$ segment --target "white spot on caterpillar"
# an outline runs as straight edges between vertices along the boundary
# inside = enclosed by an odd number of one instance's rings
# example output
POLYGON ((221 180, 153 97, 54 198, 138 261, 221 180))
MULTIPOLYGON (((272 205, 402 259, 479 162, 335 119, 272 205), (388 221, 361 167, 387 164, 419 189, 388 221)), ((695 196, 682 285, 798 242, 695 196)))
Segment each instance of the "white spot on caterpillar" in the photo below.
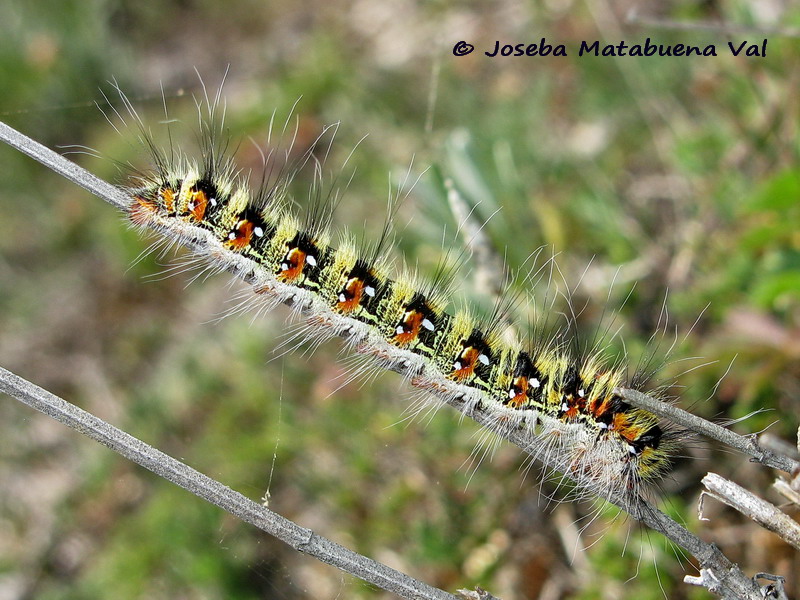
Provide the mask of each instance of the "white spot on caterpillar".
POLYGON ((488 357, 484 354, 480 354, 478 358, 479 361, 483 364, 487 366, 491 363, 488 357))
POLYGON ((371 286, 366 286, 364 290, 367 295, 371 297, 375 297, 376 292, 375 288, 371 286))
POLYGON ((583 398, 585 395, 585 390, 583 389, 579 389, 578 392, 579 397, 583 398))
POLYGON ((634 447, 632 445, 628 444, 627 445, 628 450, 631 455, 636 455, 636 451, 634 447))
POLYGON ((340 302, 344 302, 346 301, 346 297, 344 293, 340 293, 338 297, 338 301, 340 302))
POLYGON ((537 378, 533 378, 530 382, 531 387, 535 388, 533 389, 538 389, 541 385, 541 383, 537 378))
POLYGON ((235 231, 231 231, 228 235, 228 239, 231 240, 235 240, 236 238, 236 233, 235 231))
POLYGON ((289 270, 289 266, 287 263, 283 262, 282 264, 281 262, 281 271, 285 271, 289 270))
POLYGON ((210 203, 212 207, 216 207, 217 203, 217 199, 213 197, 209 199, 209 203, 210 203))
POLYGON ((312 255, 310 254, 306 256, 306 262, 312 266, 317 266, 317 259, 312 255))
POLYGON ((461 370, 462 369, 462 365, 460 361, 456 361, 453 365, 453 369, 457 370, 461 370))
POLYGON ((430 331, 434 331, 435 329, 433 323, 427 318, 422 321, 422 326, 426 329, 430 331))
POLYGON ((255 227, 253 231, 256 236, 260 238, 264 236, 264 232, 263 228, 259 227, 255 227))
POLYGON ((512 389, 509 389, 508 394, 509 398, 512 399, 516 397, 516 392, 514 388, 510 388, 512 389))
POLYGON ((567 403, 566 402, 562 402, 561 407, 560 407, 562 412, 564 412, 568 411, 569 407, 567 403))
POLYGON ((404 327, 401 325, 396 328, 396 334, 403 334, 405 331, 404 327))

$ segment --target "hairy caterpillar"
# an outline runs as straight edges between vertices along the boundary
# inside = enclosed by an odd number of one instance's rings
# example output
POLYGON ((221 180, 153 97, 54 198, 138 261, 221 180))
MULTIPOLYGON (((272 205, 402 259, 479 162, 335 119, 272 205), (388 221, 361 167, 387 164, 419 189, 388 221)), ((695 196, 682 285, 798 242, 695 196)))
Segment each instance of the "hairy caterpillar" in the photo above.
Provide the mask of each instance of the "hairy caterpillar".
POLYGON ((132 199, 128 210, 131 221, 140 228, 159 231, 194 248, 202 240, 201 259, 214 268, 236 272, 252 285, 259 305, 268 308, 285 303, 307 318, 302 335, 317 340, 336 336, 345 338, 352 349, 376 365, 400 372, 417 388, 462 405, 465 414, 478 407, 491 416, 491 428, 499 433, 522 432, 530 451, 578 483, 581 490, 620 497, 639 494, 642 483, 656 479, 667 470, 674 437, 662 428, 654 415, 625 403, 614 391, 626 380, 622 365, 607 365, 597 353, 578 358, 552 339, 536 339, 528 346, 506 342, 493 322, 477 318, 468 310, 448 311, 446 293, 434 285, 423 285, 413 273, 390 274, 384 252, 385 236, 368 251, 344 236, 334 245, 326 220, 333 203, 319 200, 306 219, 293 213, 287 185, 292 173, 281 173, 273 183, 266 174, 254 190, 228 154, 221 121, 214 115, 220 98, 206 99, 208 116, 201 118, 201 157, 196 161, 175 148, 159 149, 124 94, 123 101, 152 157, 152 170, 136 174, 128 190, 132 199))

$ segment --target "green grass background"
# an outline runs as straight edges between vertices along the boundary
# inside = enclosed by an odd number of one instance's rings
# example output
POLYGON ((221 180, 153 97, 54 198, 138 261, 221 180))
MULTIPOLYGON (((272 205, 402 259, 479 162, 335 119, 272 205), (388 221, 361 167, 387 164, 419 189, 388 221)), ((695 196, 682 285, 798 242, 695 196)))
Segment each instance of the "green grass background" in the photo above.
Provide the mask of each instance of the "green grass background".
MULTIPOLYGON (((227 68, 227 120, 241 166, 252 168, 260 158, 250 139, 264 142, 272 113, 285 116, 298 99, 299 147, 312 141, 326 123, 341 122, 326 169, 333 175, 357 144, 350 165, 357 170, 336 217, 338 226, 379 234, 390 184, 421 178, 397 214, 399 255, 429 273, 441 255, 443 226, 450 241, 456 226, 444 200, 442 178, 451 177, 481 220, 491 216, 486 231, 513 268, 541 245, 557 256, 588 340, 596 323, 624 328, 610 344, 636 358, 669 345, 669 337, 649 345, 666 293, 671 325, 685 338, 658 374, 685 407, 710 418, 733 419, 767 408, 734 428, 746 434, 766 428, 789 441, 796 440, 800 391, 800 173, 798 158, 798 41, 768 29, 800 27, 800 9, 776 0, 648 3, 556 0, 544 2, 372 2, 361 0, 287 2, 190 0, 166 3, 41 0, 0 6, 0 111, 6 121, 107 179, 122 181, 115 160, 147 165, 129 130, 116 133, 93 103, 115 78, 154 128, 163 117, 161 90, 169 97, 170 117, 193 124, 199 74, 215 90, 227 68), (655 43, 717 44, 719 57, 578 58, 580 40, 639 43, 649 36, 655 43), (571 56, 491 59, 479 52, 499 41, 536 42, 566 43, 571 56), (750 28, 746 34, 626 25, 631 8, 654 18, 690 22, 718 20, 750 28), (762 40, 769 37, 767 58, 732 58, 726 41, 762 40), (451 46, 463 38, 480 50, 467 57, 453 58, 451 46)), ((591 523, 592 505, 550 502, 547 495, 564 496, 514 449, 504 444, 479 466, 469 458, 481 432, 448 409, 407 423, 408 393, 391 373, 336 390, 346 366, 335 341, 312 353, 275 354, 286 332, 285 312, 215 318, 230 309, 232 292, 225 275, 190 283, 190 273, 158 279, 172 259, 140 254, 149 246, 113 209, 9 148, 1 147, 0 189, 0 363, 257 500, 270 492, 270 507, 319 533, 447 590, 480 584, 502 598, 706 598, 680 581, 695 570, 689 560, 611 510, 591 523)), ((386 594, 305 557, 6 397, 0 407, 0 598, 383 598, 386 594)), ((692 442, 661 487, 663 506, 746 569, 787 575, 790 595, 800 595, 797 552, 733 513, 707 502, 708 522, 698 522, 695 509, 701 475, 712 469, 771 499, 772 473, 712 444, 692 442)), ((465 275, 459 298, 477 296, 465 275)))

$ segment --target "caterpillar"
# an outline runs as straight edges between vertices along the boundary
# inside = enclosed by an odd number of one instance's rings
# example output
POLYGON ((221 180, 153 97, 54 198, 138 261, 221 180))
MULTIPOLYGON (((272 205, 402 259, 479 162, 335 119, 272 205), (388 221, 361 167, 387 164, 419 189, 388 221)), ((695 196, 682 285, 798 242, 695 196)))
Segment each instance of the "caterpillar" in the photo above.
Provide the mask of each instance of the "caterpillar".
POLYGON ((597 350, 580 357, 552 338, 534 338, 527 344, 507 341, 492 320, 479 318, 469 309, 450 310, 446 291, 440 286, 425 283, 410 269, 390 269, 386 251, 386 228, 378 243, 357 245, 346 233, 335 237, 326 221, 336 204, 336 198, 319 199, 304 219, 294 211, 289 186, 294 171, 282 171, 274 179, 266 171, 257 187, 234 163, 221 120, 215 115, 221 98, 205 99, 207 116, 200 118, 200 157, 193 157, 174 147, 160 149, 124 94, 120 94, 151 157, 151 168, 135 173, 125 186, 131 200, 127 210, 130 221, 143 231, 154 231, 195 249, 196 257, 212 269, 232 271, 251 284, 256 303, 264 311, 285 303, 304 321, 302 336, 315 340, 342 337, 349 349, 377 367, 397 371, 414 387, 447 402, 459 404, 466 415, 477 409, 489 416, 489 428, 502 435, 522 434, 529 452, 575 481, 579 490, 607 497, 638 496, 646 483, 655 481, 668 470, 676 438, 653 414, 628 404, 614 391, 626 382, 626 370, 622 364, 610 364, 597 350))

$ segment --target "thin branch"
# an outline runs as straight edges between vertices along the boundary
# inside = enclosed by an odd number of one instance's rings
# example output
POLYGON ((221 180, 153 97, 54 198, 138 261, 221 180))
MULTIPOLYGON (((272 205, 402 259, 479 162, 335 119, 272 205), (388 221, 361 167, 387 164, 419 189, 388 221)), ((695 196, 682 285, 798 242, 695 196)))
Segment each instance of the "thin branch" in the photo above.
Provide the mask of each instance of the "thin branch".
POLYGON ((130 204, 129 197, 123 190, 104 181, 72 162, 0 121, 0 139, 25 154, 29 156, 108 203, 120 210, 125 212, 130 204))
POLYGON ((759 436, 759 443, 762 448, 767 449, 775 453, 784 455, 796 461, 800 456, 796 445, 790 443, 775 435, 770 433, 764 433, 759 436))
POLYGON ((284 542, 295 549, 374 585, 408 599, 459 600, 452 595, 350 550, 303 527, 259 504, 102 420, 24 379, 0 367, 0 391, 7 394, 104 445, 128 459, 284 542))
POLYGON ((761 446, 754 435, 742 436, 727 429, 683 410, 675 406, 653 398, 636 390, 620 388, 614 391, 632 405, 649 411, 685 427, 689 430, 717 440, 750 456, 756 461, 770 467, 791 473, 800 467, 800 463, 786 456, 781 455, 761 446))
POLYGON ((770 503, 760 498, 738 485, 714 473, 709 473, 701 480, 708 491, 701 495, 699 509, 702 517, 702 507, 704 494, 720 500, 750 518, 763 527, 777 534, 785 541, 800 551, 800 524, 770 503))
MULTIPOLYGON (((698 560, 702 571, 712 575, 709 590, 726 599, 746 599, 759 600, 763 597, 758 585, 749 578, 714 545, 704 542, 685 528, 638 496, 617 494, 604 489, 591 491, 615 505, 686 550, 698 560)), ((0 138, 118 208, 126 208, 129 204, 123 191, 102 181, 48 149, 0 123, 0 138)), ((483 407, 467 404, 463 396, 446 389, 428 388, 429 391, 467 416, 511 442, 550 468, 561 467, 565 478, 578 483, 578 475, 563 469, 549 453, 537 451, 532 445, 530 437, 520 430, 500 430, 496 417, 483 407)), ((202 255, 212 241, 199 236, 188 243, 186 239, 175 239, 202 255)), ((257 512, 252 512, 257 505, 238 495, 244 502, 249 511, 241 511, 237 503, 236 508, 244 515, 261 523, 263 519, 260 506, 257 512)), ((309 530, 301 529, 299 550, 307 552, 309 543, 318 538, 309 530)), ((248 282, 253 278, 252 271, 231 264, 229 271, 248 282)), ((394 364, 386 368, 411 377, 410 365, 394 364)), ((225 487, 213 480, 205 478, 215 491, 225 487)), ((111 426, 98 420, 100 431, 107 432, 111 426)), ((649 399, 646 395, 636 392, 634 396, 636 400, 649 399)), ((200 489, 198 495, 211 501, 208 493, 200 489)), ((631 390, 621 390, 630 402, 631 390)), ((189 467, 176 462, 180 467, 179 474, 189 467)), ((439 591, 440 597, 453 598, 448 594, 439 591)), ((655 406, 664 406, 651 398, 650 402, 655 406)), ((340 560, 334 553, 330 554, 331 560, 340 560)), ((108 445, 107 438, 99 440, 108 445)), ((343 332, 342 337, 347 337, 349 333, 343 332)), ((352 556, 351 551, 341 548, 352 556)))
POLYGON ((474 590, 460 589, 456 591, 460 596, 462 600, 499 600, 488 592, 479 587, 474 590))
POLYGON ((773 583, 771 583, 764 586, 764 598, 774 598, 774 600, 789 600, 784 587, 785 581, 784 577, 766 573, 757 573, 754 577, 755 582, 762 578, 773 583))
POLYGON ((505 270, 504 263, 496 253, 494 247, 484 228, 485 224, 474 218, 474 207, 471 208, 456 187, 452 179, 448 178, 444 181, 449 207, 459 226, 466 247, 472 254, 475 264, 475 287, 477 292, 488 295, 491 299, 495 301, 503 295, 502 284, 505 278, 505 270))
POLYGON ((800 491, 793 488, 792 484, 779 477, 773 484, 772 487, 789 501, 800 507, 800 491))

